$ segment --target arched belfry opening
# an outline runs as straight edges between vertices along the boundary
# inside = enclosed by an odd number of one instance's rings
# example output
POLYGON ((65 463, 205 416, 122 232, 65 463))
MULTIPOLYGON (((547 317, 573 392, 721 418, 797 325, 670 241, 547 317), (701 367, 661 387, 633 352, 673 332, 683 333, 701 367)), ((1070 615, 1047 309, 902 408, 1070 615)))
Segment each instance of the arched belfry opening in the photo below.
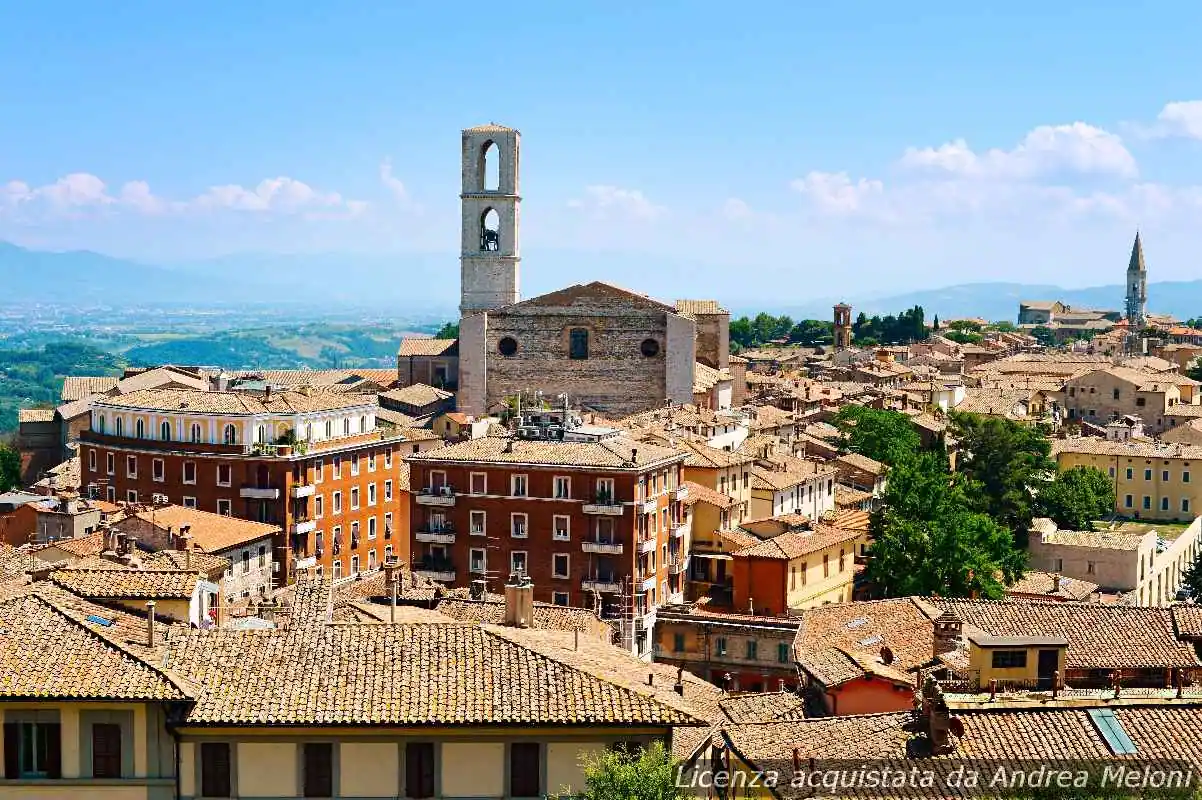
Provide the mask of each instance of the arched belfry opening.
POLYGON ((485 142, 481 149, 481 155, 480 174, 483 180, 482 190, 491 192, 500 190, 500 151, 495 142, 490 140, 485 142))
POLYGON ((480 247, 481 251, 500 251, 500 218, 496 210, 488 207, 482 215, 480 228, 481 232, 480 247))

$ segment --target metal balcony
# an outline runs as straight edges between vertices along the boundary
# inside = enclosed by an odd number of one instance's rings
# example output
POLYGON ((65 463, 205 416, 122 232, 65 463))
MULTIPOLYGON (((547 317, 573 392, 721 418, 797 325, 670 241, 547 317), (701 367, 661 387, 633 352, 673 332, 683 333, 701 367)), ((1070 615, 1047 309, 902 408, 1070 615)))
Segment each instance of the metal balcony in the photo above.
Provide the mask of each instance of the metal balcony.
POLYGON ((316 488, 314 484, 295 484, 290 489, 290 496, 295 499, 306 498, 314 495, 316 488))
POLYGON ((622 504, 611 499, 597 498, 593 502, 584 504, 582 508, 583 513, 593 515, 622 516, 624 509, 622 504))
POLYGON ((619 542, 614 542, 584 541, 582 544, 582 551, 586 553, 590 553, 612 555, 622 555, 624 551, 624 545, 619 542))
POLYGON ((451 507, 455 505, 456 499, 455 493, 450 487, 444 486, 436 489, 430 488, 419 490, 415 495, 416 502, 420 505, 440 507, 451 507))
POLYGON ((248 499, 277 500, 280 496, 280 489, 277 487, 268 487, 242 486, 239 492, 241 498, 248 499))
POLYGON ((316 528, 316 520, 298 520, 293 522, 290 531, 292 534, 299 535, 304 535, 313 532, 316 528))
POLYGON ((431 529, 419 530, 414 533, 416 541, 422 542, 444 544, 452 544, 455 542, 456 532, 451 528, 435 528, 431 529))
POLYGON ((413 571, 419 575, 438 582, 454 582, 456 578, 456 570, 454 564, 448 560, 438 559, 421 559, 414 567, 413 571))
POLYGON ((595 591, 603 593, 620 593, 622 589, 621 581, 615 576, 595 576, 592 578, 585 578, 582 582, 582 589, 586 591, 595 591))

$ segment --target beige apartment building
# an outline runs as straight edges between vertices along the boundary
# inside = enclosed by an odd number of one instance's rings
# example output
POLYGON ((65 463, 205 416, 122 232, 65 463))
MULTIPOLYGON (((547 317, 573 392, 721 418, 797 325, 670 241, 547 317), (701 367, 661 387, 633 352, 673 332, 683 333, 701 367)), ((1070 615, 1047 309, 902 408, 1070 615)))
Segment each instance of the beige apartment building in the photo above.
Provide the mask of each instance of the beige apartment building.
POLYGON ((1097 424, 1105 424, 1113 418, 1127 415, 1140 416, 1149 432, 1160 433, 1168 427, 1167 413, 1179 404, 1194 405, 1198 403, 1197 382, 1182 375, 1170 374, 1154 375, 1128 367, 1112 366, 1090 371, 1069 380, 1065 386, 1063 403, 1069 420, 1082 420, 1097 424))
POLYGON ((1042 518, 1034 520, 1028 546, 1031 568, 1094 583, 1104 590, 1129 594, 1138 598, 1139 605, 1163 605, 1173 600, 1185 573, 1198 554, 1202 532, 1202 518, 1197 519, 1182 533, 1163 548, 1156 530, 1125 532, 1121 526, 1114 530, 1088 531, 1058 530, 1053 520, 1042 518))
POLYGON ((1191 521, 1198 514, 1202 497, 1202 473, 1202 446, 1196 446, 1155 442, 1115 441, 1092 437, 1076 437, 1052 441, 1052 454, 1062 471, 1078 466, 1094 467, 1106 473, 1114 482, 1116 498, 1116 513, 1133 518, 1160 521, 1191 521))

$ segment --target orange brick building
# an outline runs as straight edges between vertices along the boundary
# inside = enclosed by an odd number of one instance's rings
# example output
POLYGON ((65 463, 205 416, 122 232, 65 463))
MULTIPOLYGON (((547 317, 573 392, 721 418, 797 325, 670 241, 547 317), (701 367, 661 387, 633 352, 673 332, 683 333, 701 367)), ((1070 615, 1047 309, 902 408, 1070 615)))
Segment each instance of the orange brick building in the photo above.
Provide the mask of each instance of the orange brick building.
POLYGON ((622 643, 641 655, 650 652, 655 609, 662 604, 683 601, 687 556, 681 468, 685 456, 673 449, 629 440, 606 428, 566 432, 569 440, 486 437, 410 456, 413 569, 456 588, 469 586, 473 580, 484 580, 494 592, 512 572, 523 572, 533 580, 536 599, 566 605, 597 608, 603 616, 622 621, 622 643))
POLYGON ((278 563, 277 584, 288 582, 297 567, 310 566, 339 578, 379 566, 391 554, 408 561, 408 500, 403 485, 403 456, 415 448, 388 428, 376 428, 374 397, 333 393, 289 392, 257 394, 181 389, 150 389, 92 401, 91 428, 80 435, 81 481, 84 491, 114 502, 151 503, 157 494, 174 504, 280 526, 282 532, 275 542, 273 560, 278 563))

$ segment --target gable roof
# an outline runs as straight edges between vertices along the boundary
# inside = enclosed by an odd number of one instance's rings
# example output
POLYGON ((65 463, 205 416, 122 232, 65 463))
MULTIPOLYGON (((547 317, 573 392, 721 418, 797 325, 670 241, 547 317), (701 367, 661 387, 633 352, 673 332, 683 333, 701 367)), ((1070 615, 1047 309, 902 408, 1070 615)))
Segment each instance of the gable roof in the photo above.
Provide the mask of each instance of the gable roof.
POLYGON ((167 569, 121 570, 68 568, 52 572, 50 578, 54 583, 82 597, 97 599, 191 599, 199 579, 198 571, 167 569))
POLYGON ((406 387, 394 389, 380 394, 380 398, 393 401, 402 404, 418 408, 448 400, 454 397, 452 392, 441 389, 421 383, 417 383, 406 387))
POLYGON ((924 610, 911 598, 826 605, 802 611, 794 649, 799 666, 823 685, 832 687, 863 676, 874 669, 874 662, 899 673, 905 673, 932 660, 934 627, 924 610), (886 666, 880 659, 882 647, 888 647, 893 655, 893 662, 886 666))
POLYGON ((280 531, 280 526, 251 521, 177 505, 165 505, 138 512, 132 516, 143 523, 152 524, 161 531, 170 528, 177 533, 187 525, 194 546, 208 553, 218 552, 272 536, 280 531))
POLYGON ((591 315, 604 315, 607 309, 614 313, 622 313, 622 309, 616 306, 611 309, 598 308, 593 304, 603 301, 650 311, 659 311, 675 314, 676 308, 643 294, 602 281, 595 281, 585 284, 577 284, 510 305, 491 313, 498 313, 529 310, 534 311, 553 308, 574 309, 582 306, 587 307, 591 315))
POLYGON ((548 441, 489 436, 409 455, 406 460, 412 462, 511 463, 554 466, 562 465, 617 469, 634 469, 657 463, 678 460, 680 455, 673 449, 636 441, 621 436, 593 442, 548 441))
POLYGON ((0 603, 0 626, 5 634, 0 637, 0 697, 15 699, 44 699, 165 701, 186 699, 184 684, 123 643, 108 630, 112 627, 93 620, 111 621, 116 612, 98 607, 84 608, 93 612, 86 616, 71 612, 54 591, 38 588, 0 603))
POLYGON ((812 523, 812 530, 798 531, 790 531, 736 551, 732 555, 738 558, 760 558, 790 560, 824 549, 833 545, 854 540, 861 535, 860 531, 840 529, 819 523, 812 523))

